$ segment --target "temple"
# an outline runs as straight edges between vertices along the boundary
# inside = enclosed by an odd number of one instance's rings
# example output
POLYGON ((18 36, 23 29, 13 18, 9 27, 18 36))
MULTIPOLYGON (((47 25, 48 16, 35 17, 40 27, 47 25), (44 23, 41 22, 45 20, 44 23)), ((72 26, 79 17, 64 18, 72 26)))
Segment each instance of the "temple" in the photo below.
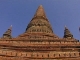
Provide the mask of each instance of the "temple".
POLYGON ((75 39, 72 34, 66 26, 64 28, 64 36, 61 38, 56 35, 52 29, 52 28, 48 19, 46 16, 44 9, 42 6, 43 5, 40 5, 37 10, 30 22, 23 33, 14 38, 13 38, 11 34, 12 32, 12 26, 10 26, 10 27, 3 35, 0 39, 0 60, 80 60, 80 44, 79 40, 75 39))

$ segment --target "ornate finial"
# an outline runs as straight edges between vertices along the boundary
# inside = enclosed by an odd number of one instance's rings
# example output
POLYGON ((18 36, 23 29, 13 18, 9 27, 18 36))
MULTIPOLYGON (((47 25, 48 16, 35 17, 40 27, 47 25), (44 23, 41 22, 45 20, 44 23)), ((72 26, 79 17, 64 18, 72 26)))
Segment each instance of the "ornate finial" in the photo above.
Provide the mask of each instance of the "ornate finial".
POLYGON ((9 29, 12 30, 12 24, 9 29))
POLYGON ((11 38, 12 26, 12 24, 9 29, 3 34, 3 38, 11 38))
POLYGON ((42 7, 42 5, 39 6, 42 7))
POLYGON ((66 29, 66 24, 65 27, 66 29))
POLYGON ((73 36, 70 32, 66 26, 65 27, 64 34, 64 38, 73 38, 73 36))
POLYGON ((12 28, 12 24, 10 27, 12 28))

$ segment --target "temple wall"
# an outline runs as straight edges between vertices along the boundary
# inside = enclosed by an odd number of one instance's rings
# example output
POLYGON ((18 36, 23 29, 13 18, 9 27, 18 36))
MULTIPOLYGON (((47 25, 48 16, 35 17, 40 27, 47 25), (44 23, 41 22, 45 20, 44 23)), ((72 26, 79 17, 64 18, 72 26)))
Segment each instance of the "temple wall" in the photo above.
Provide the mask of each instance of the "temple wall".
POLYGON ((41 52, 19 52, 8 50, 0 50, 0 57, 2 55, 11 56, 24 57, 30 57, 37 58, 35 57, 40 58, 49 58, 62 57, 79 57, 79 55, 80 57, 79 52, 45 52, 47 53, 41 52))
POLYGON ((80 44, 79 42, 31 42, 19 41, 0 41, 0 44, 11 44, 15 45, 13 44, 18 45, 23 45, 36 44, 59 44, 57 45, 62 44, 71 44, 69 45, 73 44, 77 44, 75 45, 80 44))

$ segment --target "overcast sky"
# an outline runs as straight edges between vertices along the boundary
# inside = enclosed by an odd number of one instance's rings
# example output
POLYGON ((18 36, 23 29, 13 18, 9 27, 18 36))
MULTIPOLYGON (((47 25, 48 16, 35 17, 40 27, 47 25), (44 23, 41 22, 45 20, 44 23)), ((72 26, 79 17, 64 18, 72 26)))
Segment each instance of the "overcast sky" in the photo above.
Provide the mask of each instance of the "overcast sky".
POLYGON ((0 36, 1 38, 3 34, 10 26, 10 25, 14 26, 12 28, 12 36, 15 37, 16 37, 21 34, 24 33, 27 26, 30 21, 34 15, 36 11, 36 9, 37 9, 39 5, 42 5, 43 6, 46 13, 46 15, 50 22, 53 29, 54 33, 60 37, 63 37, 64 33, 64 26, 66 25, 73 35, 74 37, 75 38, 80 40, 80 34, 79 30, 80 22, 80 0, 0 0, 0 36))

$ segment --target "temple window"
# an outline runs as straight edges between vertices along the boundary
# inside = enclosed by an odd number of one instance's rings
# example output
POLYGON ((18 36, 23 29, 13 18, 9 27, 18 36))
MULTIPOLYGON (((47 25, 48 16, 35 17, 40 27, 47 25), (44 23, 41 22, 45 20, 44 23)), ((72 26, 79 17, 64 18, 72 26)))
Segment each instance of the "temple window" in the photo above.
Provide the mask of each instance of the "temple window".
POLYGON ((43 58, 43 55, 42 56, 43 58))
POLYGON ((39 56, 37 53, 37 58, 39 56))
POLYGON ((59 55, 60 57, 60 54, 59 55))
POLYGON ((49 43, 50 45, 50 42, 49 43))
POLYGON ((31 54, 31 57, 33 57, 33 54, 31 54))
POLYGON ((39 32, 38 28, 37 31, 38 32, 39 32))
POLYGON ((12 51, 11 54, 12 56, 12 51))
POLYGON ((31 38, 30 36, 29 38, 31 38))
POLYGON ((40 31, 41 33, 41 28, 40 31))
POLYGON ((37 25, 40 26, 40 24, 37 25))
POLYGON ((55 57, 55 53, 53 56, 55 57))
POLYGON ((22 52, 21 55, 22 57, 22 52))
POLYGON ((76 56, 76 53, 74 53, 74 56, 76 56))
POLYGON ((66 54, 63 55, 66 56, 66 54))
POLYGON ((27 57, 27 54, 26 55, 27 57))
POLYGON ((48 56, 49 58, 49 53, 48 56))
POLYGON ((71 56, 70 52, 69 55, 70 56, 71 56))
POLYGON ((36 36, 33 37, 36 38, 36 36))
POLYGON ((17 57, 17 52, 16 55, 17 57))

